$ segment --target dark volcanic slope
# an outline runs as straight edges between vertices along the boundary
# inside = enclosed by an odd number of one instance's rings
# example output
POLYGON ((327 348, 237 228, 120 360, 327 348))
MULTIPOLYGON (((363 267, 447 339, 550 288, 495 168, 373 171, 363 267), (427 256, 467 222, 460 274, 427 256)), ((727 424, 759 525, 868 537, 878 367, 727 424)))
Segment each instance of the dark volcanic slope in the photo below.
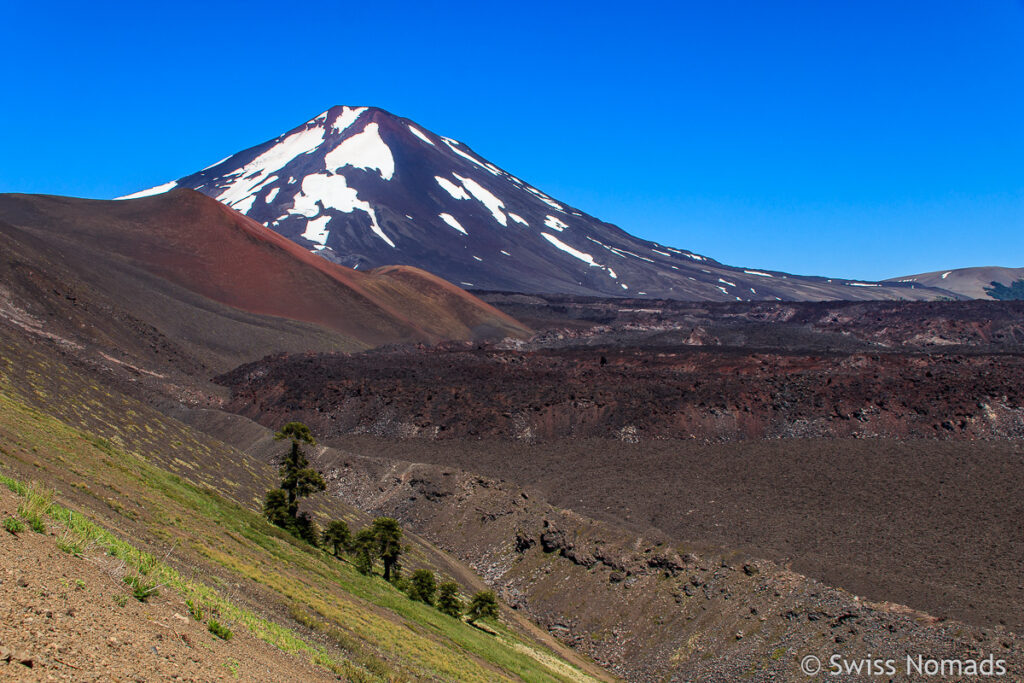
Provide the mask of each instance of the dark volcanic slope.
POLYGON ((284 238, 199 193, 181 190, 156 197, 117 202, 23 195, 0 195, 0 228, 4 242, 4 293, 14 307, 36 316, 52 315, 52 333, 66 327, 67 316, 57 310, 70 304, 81 321, 63 333, 79 336, 91 328, 111 330, 105 337, 116 347, 133 345, 146 325, 161 331, 169 344, 191 344, 200 356, 250 357, 281 349, 355 349, 388 343, 524 334, 526 328, 460 289, 424 272, 407 268, 384 268, 364 274, 318 259, 284 238), (134 321, 116 330, 112 327, 118 319, 134 321), (47 302, 58 291, 64 303, 47 302))
POLYGON ((235 391, 234 409, 250 416, 273 414, 303 419, 329 435, 365 431, 396 436, 417 434, 441 438, 477 437, 558 439, 564 437, 641 438, 696 438, 703 441, 796 437, 869 437, 967 439, 998 437, 1024 438, 1024 357, 1018 354, 977 356, 870 354, 830 356, 708 351, 695 349, 562 349, 524 354, 513 351, 450 347, 433 351, 369 355, 273 358, 244 366, 223 378, 235 391))
POLYGON ((644 296, 696 300, 813 300, 932 299, 957 295, 914 283, 878 283, 796 276, 778 272, 725 266, 705 256, 643 240, 560 202, 480 157, 461 142, 425 131, 413 122, 373 107, 335 107, 274 139, 238 153, 196 173, 130 197, 143 196, 178 186, 194 189, 215 198, 332 261, 362 269, 391 264, 418 266, 467 288, 621 296, 644 296))
MULTIPOLYGON (((485 347, 448 345, 431 349, 314 357, 277 357, 237 369, 222 379, 235 390, 235 410, 254 416, 299 414, 326 435, 360 432, 427 435, 438 438, 479 437, 550 439, 565 437, 679 438, 709 441, 793 437, 870 437, 964 439, 1024 436, 1024 303, 967 303, 711 305, 680 305, 677 311, 625 307, 603 313, 613 323, 567 331, 549 330, 528 343, 485 347)), ((574 314, 602 316, 600 302, 585 306, 574 314)))
POLYGON ((701 444, 679 440, 651 440, 633 444, 594 439, 578 439, 536 443, 463 440, 438 441, 381 439, 368 436, 347 436, 333 443, 362 453, 466 469, 522 487, 574 512, 640 531, 652 525, 697 551, 735 550, 780 561, 796 571, 871 599, 905 604, 933 615, 989 626, 1005 623, 1019 632, 1024 628, 1024 477, 1024 446, 1018 441, 952 442, 880 439, 792 439, 724 444, 701 444))

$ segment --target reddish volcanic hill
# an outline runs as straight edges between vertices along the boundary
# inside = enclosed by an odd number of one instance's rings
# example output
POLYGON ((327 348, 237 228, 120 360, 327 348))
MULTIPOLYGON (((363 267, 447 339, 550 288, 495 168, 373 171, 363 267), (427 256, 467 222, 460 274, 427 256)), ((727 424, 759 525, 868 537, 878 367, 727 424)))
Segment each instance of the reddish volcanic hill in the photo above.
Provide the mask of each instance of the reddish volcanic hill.
MULTIPOLYGON (((0 228, 5 244, 4 282, 26 309, 43 307, 40 297, 70 286, 66 299, 78 302, 80 289, 96 307, 121 309, 133 318, 158 328, 165 337, 180 343, 190 340, 215 352, 225 363, 287 347, 297 351, 328 346, 353 350, 391 343, 524 335, 528 330, 523 325, 451 284, 418 269, 402 267, 360 272, 325 261, 259 224, 190 189, 130 201, 100 201, 48 196, 0 195, 0 228), (275 347, 277 327, 290 339, 275 347)), ((74 329, 105 324, 88 315, 74 329)), ((129 340, 112 330, 107 336, 115 345, 129 340)), ((68 317, 58 312, 52 325, 59 327, 68 317)))

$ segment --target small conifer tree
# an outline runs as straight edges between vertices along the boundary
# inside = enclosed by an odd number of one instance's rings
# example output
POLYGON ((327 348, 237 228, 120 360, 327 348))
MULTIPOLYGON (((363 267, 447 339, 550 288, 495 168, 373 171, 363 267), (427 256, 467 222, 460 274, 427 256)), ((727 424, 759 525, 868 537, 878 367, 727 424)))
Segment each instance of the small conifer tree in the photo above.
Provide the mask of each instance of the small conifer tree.
POLYGON ((353 556, 353 562, 357 570, 366 575, 372 575, 375 558, 377 543, 373 532, 370 528, 366 528, 359 531, 356 535, 352 543, 353 556))
POLYGON ((340 551, 348 547, 351 542, 351 534, 348 525, 342 520, 334 520, 328 524, 323 533, 322 542, 328 548, 333 549, 333 553, 336 557, 340 555, 340 551))
POLYGON ((461 617, 463 608, 462 601, 459 595, 459 585, 451 581, 440 583, 438 591, 436 606, 439 611, 454 618, 461 617))
POLYGON ((312 445, 316 443, 308 427, 299 422, 289 422, 275 434, 275 440, 291 439, 291 448, 282 460, 280 468, 282 479, 280 487, 267 492, 264 504, 264 514, 271 523, 286 529, 295 535, 315 546, 319 545, 321 539, 319 529, 308 513, 299 514, 298 510, 299 500, 326 489, 326 483, 320 473, 312 468, 300 445, 304 443, 312 445))
POLYGON ((491 591, 480 591, 473 596, 468 607, 467 612, 468 621, 471 623, 484 618, 490 618, 497 619, 499 615, 498 603, 495 594, 491 591))
POLYGON ((266 495, 263 511, 268 520, 275 525, 284 528, 290 528, 292 521, 286 493, 283 489, 278 488, 269 490, 266 495))
POLYGON ((275 434, 275 440, 291 439, 291 449, 282 460, 280 471, 282 478, 281 489, 286 492, 289 506, 293 518, 297 517, 297 500, 325 490, 326 483, 321 474, 310 466, 308 459, 299 444, 306 443, 314 446, 316 442, 307 426, 299 422, 289 422, 275 434))
POLYGON ((413 572, 410 584, 410 598, 421 601, 429 605, 433 605, 437 588, 435 578, 433 572, 428 569, 418 569, 413 572))
POLYGON ((383 562, 383 578, 389 582, 392 578, 392 570, 397 568, 402 550, 401 545, 402 530, 395 518, 381 517, 374 520, 371 529, 377 544, 377 555, 383 562))

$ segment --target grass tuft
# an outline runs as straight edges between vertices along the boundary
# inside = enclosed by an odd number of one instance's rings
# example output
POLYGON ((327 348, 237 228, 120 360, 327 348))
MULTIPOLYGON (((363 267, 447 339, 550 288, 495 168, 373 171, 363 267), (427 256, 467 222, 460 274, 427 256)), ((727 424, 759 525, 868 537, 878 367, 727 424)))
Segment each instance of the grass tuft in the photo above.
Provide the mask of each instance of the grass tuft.
POLYGON ((223 640, 228 641, 233 637, 232 631, 218 622, 217 620, 211 618, 207 623, 207 628, 210 633, 223 640))
POLYGON ((149 598, 159 594, 157 585, 152 581, 143 579, 141 576, 133 575, 126 575, 123 580, 126 585, 128 585, 132 592, 132 597, 141 602, 146 602, 149 598))
POLYGON ((18 515, 27 520, 34 518, 38 518, 47 513, 52 503, 54 493, 53 489, 45 488, 33 483, 27 488, 23 487, 22 500, 18 507, 18 515))
POLYGON ((33 515, 26 518, 30 527, 35 533, 44 534, 46 531, 46 527, 45 523, 39 515, 33 515))
POLYGON ((194 601, 190 599, 186 599, 186 607, 190 615, 195 620, 201 622, 203 621, 203 607, 198 601, 194 601))

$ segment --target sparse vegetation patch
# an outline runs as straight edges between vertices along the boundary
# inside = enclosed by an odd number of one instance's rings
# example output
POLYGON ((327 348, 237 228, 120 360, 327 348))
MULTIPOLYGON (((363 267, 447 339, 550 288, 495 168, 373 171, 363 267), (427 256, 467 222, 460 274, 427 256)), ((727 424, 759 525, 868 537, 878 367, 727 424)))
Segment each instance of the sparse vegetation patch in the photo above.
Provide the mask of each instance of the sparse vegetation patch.
POLYGON ((233 635, 231 630, 216 620, 211 618, 207 623, 207 628, 209 632, 218 638, 227 641, 232 639, 233 635))

